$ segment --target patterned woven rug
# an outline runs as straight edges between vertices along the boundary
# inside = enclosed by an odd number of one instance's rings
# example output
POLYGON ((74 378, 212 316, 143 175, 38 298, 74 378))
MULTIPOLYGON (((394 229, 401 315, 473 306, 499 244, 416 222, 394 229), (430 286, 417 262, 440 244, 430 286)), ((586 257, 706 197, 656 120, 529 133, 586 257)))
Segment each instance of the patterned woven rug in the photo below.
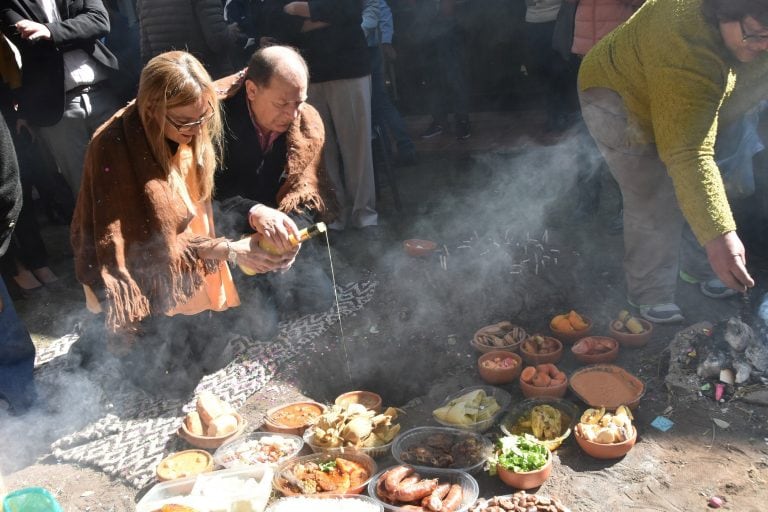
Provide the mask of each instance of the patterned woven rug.
MULTIPOLYGON (((97 417, 75 432, 60 438, 51 445, 53 456, 57 461, 92 467, 116 478, 122 479, 137 488, 143 487, 154 478, 155 468, 166 454, 186 447, 175 434, 186 412, 194 407, 194 395, 184 399, 165 399, 152 397, 130 385, 119 385, 115 388, 101 389, 101 396, 96 407, 97 417)), ((220 370, 203 378, 195 389, 195 394, 207 389, 238 408, 275 376, 278 369, 307 350, 310 344, 338 320, 335 308, 324 313, 309 315, 279 324, 279 335, 269 342, 259 342, 236 336, 230 342, 230 347, 236 356, 232 362, 220 370)), ((70 334, 58 340, 48 348, 38 353, 36 364, 36 379, 41 387, 61 388, 62 374, 67 373, 66 353, 78 337, 70 334)), ((339 287, 339 307, 342 317, 357 311, 372 299, 377 284, 374 280, 339 287)), ((71 408, 84 407, 82 403, 71 403, 71 408)))

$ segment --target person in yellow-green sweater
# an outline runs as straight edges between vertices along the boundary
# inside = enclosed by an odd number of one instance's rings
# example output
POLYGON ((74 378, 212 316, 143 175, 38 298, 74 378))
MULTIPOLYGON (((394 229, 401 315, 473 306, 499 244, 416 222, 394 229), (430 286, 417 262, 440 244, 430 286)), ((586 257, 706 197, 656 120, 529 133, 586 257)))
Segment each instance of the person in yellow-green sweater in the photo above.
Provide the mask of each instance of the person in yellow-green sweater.
POLYGON ((703 260, 702 246, 707 254, 709 276, 700 276, 702 292, 713 297, 726 297, 755 285, 747 269, 745 249, 739 238, 715 156, 718 128, 738 121, 768 93, 768 0, 648 0, 628 21, 604 38, 586 56, 580 68, 578 84, 583 118, 620 187, 624 205, 625 270, 629 300, 645 319, 659 324, 683 321, 681 309, 674 302, 680 259, 685 270, 688 261, 703 260), (687 222, 698 243, 685 244, 683 232, 687 222))

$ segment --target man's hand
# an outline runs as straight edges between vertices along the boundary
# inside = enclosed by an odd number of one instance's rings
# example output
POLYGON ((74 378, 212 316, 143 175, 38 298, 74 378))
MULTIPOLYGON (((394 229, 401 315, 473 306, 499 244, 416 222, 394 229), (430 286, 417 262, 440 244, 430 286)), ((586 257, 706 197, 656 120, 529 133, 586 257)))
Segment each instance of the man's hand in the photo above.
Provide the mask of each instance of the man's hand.
POLYGON ((22 39, 33 41, 41 39, 50 40, 51 38, 51 32, 45 25, 26 19, 17 22, 15 26, 22 39))
POLYGON ((283 10, 286 14, 308 18, 310 17, 309 4, 305 1, 294 1, 287 4, 283 7, 283 10))
POLYGON ((704 247, 711 267, 721 281, 730 288, 740 292, 744 292, 755 284, 753 279, 748 272, 745 266, 746 262, 745 249, 741 241, 735 231, 730 231, 706 243, 704 247))
POLYGON ((289 241, 289 235, 293 235, 297 239, 299 235, 299 230, 294 221, 284 213, 272 208, 259 204, 249 210, 249 223, 252 228, 271 244, 280 252, 292 252, 296 247, 289 241))
POLYGON ((392 45, 388 43, 382 43, 382 50, 385 60, 390 61, 395 61, 397 57, 396 51, 392 45))

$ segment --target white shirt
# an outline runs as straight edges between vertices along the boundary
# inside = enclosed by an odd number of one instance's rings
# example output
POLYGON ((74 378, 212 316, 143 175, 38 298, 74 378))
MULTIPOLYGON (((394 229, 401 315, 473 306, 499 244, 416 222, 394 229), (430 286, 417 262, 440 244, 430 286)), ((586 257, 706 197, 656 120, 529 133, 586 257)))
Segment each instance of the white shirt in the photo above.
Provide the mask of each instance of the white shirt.
MULTIPOLYGON (((107 78, 106 72, 102 70, 100 65, 82 49, 73 49, 63 53, 65 89, 67 91, 79 86, 93 84, 101 81, 107 78)), ((62 21, 55 0, 41 0, 41 4, 49 23, 57 23, 62 21)))

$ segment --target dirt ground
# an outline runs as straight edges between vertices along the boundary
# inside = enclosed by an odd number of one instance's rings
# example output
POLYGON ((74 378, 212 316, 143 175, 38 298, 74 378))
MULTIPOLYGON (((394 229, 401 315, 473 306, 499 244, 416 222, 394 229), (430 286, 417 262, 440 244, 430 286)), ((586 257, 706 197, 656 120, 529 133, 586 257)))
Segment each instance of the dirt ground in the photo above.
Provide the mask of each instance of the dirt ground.
MULTIPOLYGON (((348 389, 369 389, 380 393, 387 404, 404 408, 403 428, 434 424, 430 413, 449 392, 481 383, 476 368, 477 354, 468 343, 478 327, 508 319, 532 332, 544 332, 552 315, 574 309, 593 318, 599 332, 605 333, 609 320, 626 307, 621 269, 622 239, 608 229, 617 209, 618 199, 606 180, 598 214, 585 219, 575 218, 574 167, 584 147, 582 138, 541 146, 527 138, 511 139, 503 146, 487 147, 479 141, 463 147, 449 140, 444 147, 423 147, 417 165, 397 169, 403 209, 394 210, 391 189, 383 185, 380 206, 383 227, 376 236, 354 231, 330 234, 334 268, 339 283, 372 278, 378 283, 374 299, 356 314, 343 320, 343 335, 337 325, 317 340, 317 345, 251 398, 240 412, 254 425, 259 425, 267 408, 300 396, 327 402, 348 389), (447 257, 411 258, 402 251, 403 238, 424 238, 438 241, 447 257), (552 257, 536 269, 530 260, 537 242, 552 257)), ((723 496, 726 510, 764 511, 768 485, 768 408, 735 400, 718 403, 692 389, 688 393, 669 392, 664 381, 670 359, 669 343, 684 325, 727 319, 739 311, 739 299, 717 301, 703 297, 694 286, 680 283, 678 301, 686 315, 686 324, 655 328, 650 344, 640 349, 623 349, 616 362, 646 382, 646 392, 635 415, 640 437, 636 446, 624 459, 601 462, 584 455, 571 438, 557 451, 553 475, 537 492, 559 498, 575 511, 705 511, 710 496, 723 496), (675 422, 670 431, 662 432, 649 425, 660 414, 675 422), (726 429, 715 426, 713 418, 729 422, 726 429)), ((58 463, 43 450, 35 461, 2 461, 7 488, 42 486, 54 492, 65 511, 129 511, 144 492, 90 469, 58 463)), ((76 318, 83 310, 68 254, 61 254, 54 267, 65 280, 68 289, 17 302, 18 308, 40 346, 73 330, 57 318, 76 318)), ((499 481, 481 473, 478 477, 481 498, 513 492, 499 481)), ((49 225, 44 231, 51 246, 66 248, 66 229, 49 225)), ((487 128, 487 140, 502 127, 520 124, 520 118, 508 118, 487 128)), ((768 276, 768 268, 763 261, 752 261, 752 271, 762 283, 768 276)), ((580 366, 568 353, 560 364, 568 373, 580 366)), ((513 395, 513 404, 523 398, 516 384, 502 386, 513 395)), ((483 139, 483 125, 476 121, 473 139, 483 139)), ((584 407, 571 393, 565 397, 584 407)), ((383 467, 393 460, 378 460, 383 467)))

